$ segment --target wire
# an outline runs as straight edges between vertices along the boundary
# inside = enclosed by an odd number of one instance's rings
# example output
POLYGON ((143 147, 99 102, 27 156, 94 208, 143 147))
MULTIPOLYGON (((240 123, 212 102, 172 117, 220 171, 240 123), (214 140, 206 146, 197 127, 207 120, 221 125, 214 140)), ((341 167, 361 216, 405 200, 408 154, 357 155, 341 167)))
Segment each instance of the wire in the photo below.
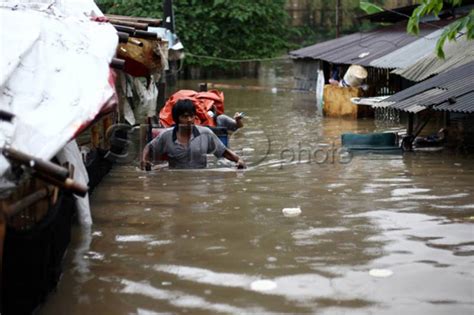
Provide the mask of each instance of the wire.
POLYGON ((269 58, 265 58, 245 59, 233 59, 223 58, 211 56, 197 55, 190 53, 186 53, 186 55, 197 58, 213 60, 235 63, 253 62, 264 61, 271 61, 288 59, 290 58, 289 56, 285 56, 269 58))

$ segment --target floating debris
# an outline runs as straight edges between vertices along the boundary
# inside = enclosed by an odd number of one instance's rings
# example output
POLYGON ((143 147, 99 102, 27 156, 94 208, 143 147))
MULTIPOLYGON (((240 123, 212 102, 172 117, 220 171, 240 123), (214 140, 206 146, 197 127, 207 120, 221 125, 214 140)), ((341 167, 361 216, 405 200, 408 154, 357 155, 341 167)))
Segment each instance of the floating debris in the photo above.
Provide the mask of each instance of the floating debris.
POLYGON ((282 213, 287 217, 292 217, 300 215, 302 211, 300 207, 299 206, 295 208, 286 208, 282 209, 282 213))
POLYGON ((270 280, 255 280, 257 281, 253 281, 250 286, 252 290, 257 291, 269 291, 274 289, 278 286, 277 285, 274 281, 270 280))
POLYGON ((369 275, 370 275, 373 277, 383 278, 390 277, 392 274, 393 276, 393 271, 392 271, 388 269, 372 269, 369 271, 369 275))

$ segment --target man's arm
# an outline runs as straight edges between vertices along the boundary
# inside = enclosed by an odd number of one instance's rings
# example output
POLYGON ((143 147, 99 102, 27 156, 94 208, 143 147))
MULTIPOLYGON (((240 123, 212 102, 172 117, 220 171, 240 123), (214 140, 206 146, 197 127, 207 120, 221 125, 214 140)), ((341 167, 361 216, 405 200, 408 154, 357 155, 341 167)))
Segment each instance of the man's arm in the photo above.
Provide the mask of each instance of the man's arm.
POLYGON ((227 159, 236 163, 238 169, 242 169, 246 168, 246 165, 244 161, 234 152, 227 148, 226 149, 223 154, 223 158, 224 157, 227 159))
POLYGON ((142 154, 140 163, 140 167, 143 171, 143 169, 149 170, 151 168, 150 155, 150 143, 146 144, 142 152, 142 154))
POLYGON ((157 155, 160 156, 163 154, 164 141, 163 140, 163 134, 160 134, 159 136, 153 139, 148 143, 145 146, 142 152, 140 164, 141 169, 143 169, 150 170, 152 165, 150 158, 154 159, 157 155), (153 153, 153 157, 149 156, 152 155, 149 153, 153 153))

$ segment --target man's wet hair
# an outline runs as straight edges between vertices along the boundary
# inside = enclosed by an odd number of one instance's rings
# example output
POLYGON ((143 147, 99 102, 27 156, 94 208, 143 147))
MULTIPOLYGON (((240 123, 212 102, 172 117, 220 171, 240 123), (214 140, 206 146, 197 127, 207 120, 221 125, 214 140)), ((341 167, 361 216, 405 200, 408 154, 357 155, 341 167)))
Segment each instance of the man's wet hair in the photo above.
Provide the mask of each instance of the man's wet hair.
POLYGON ((172 116, 175 123, 178 124, 179 122, 179 116, 180 116, 187 113, 190 114, 196 114, 196 110, 194 104, 191 100, 187 99, 180 99, 182 100, 178 100, 172 110, 172 116))

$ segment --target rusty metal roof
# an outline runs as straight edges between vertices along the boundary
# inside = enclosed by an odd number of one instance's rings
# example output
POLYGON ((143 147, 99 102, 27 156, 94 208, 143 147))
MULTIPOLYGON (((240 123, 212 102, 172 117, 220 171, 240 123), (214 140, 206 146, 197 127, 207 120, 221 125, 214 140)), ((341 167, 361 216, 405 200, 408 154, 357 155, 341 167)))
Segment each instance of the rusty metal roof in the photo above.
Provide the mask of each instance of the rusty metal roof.
POLYGON ((294 59, 304 59, 306 58, 325 61, 337 64, 356 64, 364 66, 369 66, 372 61, 382 57, 422 37, 453 21, 451 20, 440 20, 442 21, 430 22, 429 26, 421 23, 419 36, 415 36, 407 34, 406 29, 406 22, 402 22, 391 26, 385 27, 369 32, 360 32, 338 38, 293 51, 288 54, 294 59))
POLYGON ((430 108, 434 110, 443 111, 467 113, 474 113, 474 60, 469 63, 438 75, 384 99, 384 102, 395 102, 387 106, 403 111, 415 113, 425 109, 430 108))

